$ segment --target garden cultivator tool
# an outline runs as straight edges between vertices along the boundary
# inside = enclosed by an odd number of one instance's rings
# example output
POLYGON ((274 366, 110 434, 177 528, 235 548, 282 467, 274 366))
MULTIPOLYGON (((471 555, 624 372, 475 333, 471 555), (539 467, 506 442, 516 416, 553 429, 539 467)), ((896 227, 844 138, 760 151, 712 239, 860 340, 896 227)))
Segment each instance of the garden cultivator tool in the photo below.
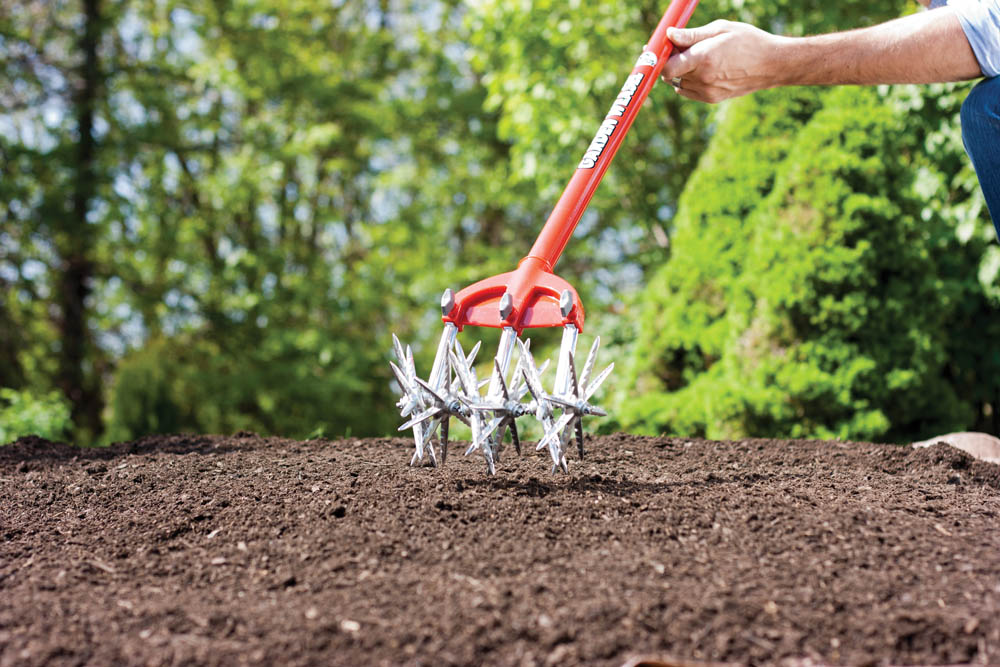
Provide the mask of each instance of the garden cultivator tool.
POLYGON ((574 436, 580 457, 584 455, 582 417, 607 413, 589 402, 611 371, 613 364, 592 378, 600 339, 595 339, 580 373, 576 372, 575 353, 578 334, 583 331, 584 311, 576 290, 552 271, 602 178, 673 48, 666 35, 668 27, 684 27, 693 12, 698 0, 673 0, 643 51, 531 249, 514 271, 484 279, 456 293, 446 289, 440 302, 445 326, 428 380, 417 376, 411 349, 392 337, 398 363, 390 363, 403 394, 397 405, 406 421, 399 430, 412 428, 416 448, 410 465, 423 461, 428 454, 435 466, 447 457, 449 422, 452 416, 470 427, 473 441, 465 454, 481 450, 490 474, 494 473, 507 428, 515 447, 520 454, 520 441, 515 420, 531 414, 541 422, 544 432, 536 448, 549 450, 553 472, 567 471, 566 450, 574 436), (562 338, 552 393, 546 391, 541 380, 548 363, 537 367, 530 350, 530 342, 518 338, 525 328, 562 327, 562 338), (503 330, 489 380, 478 380, 474 365, 480 344, 466 354, 456 336, 466 326, 494 327, 503 330), (513 373, 509 373, 515 346, 519 353, 513 373), (440 449, 440 460, 434 446, 435 438, 440 449), (488 383, 485 395, 480 390, 488 383))

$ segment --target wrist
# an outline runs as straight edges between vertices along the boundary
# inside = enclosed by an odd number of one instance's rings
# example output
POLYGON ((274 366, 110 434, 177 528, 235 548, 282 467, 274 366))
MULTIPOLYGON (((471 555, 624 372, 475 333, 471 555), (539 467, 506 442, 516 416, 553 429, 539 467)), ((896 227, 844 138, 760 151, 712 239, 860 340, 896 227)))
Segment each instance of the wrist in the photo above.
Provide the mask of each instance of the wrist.
POLYGON ((770 77, 774 82, 774 87, 784 86, 807 85, 811 83, 809 76, 810 71, 808 53, 809 49, 808 38, 796 37, 774 36, 774 41, 772 46, 773 52, 770 77))

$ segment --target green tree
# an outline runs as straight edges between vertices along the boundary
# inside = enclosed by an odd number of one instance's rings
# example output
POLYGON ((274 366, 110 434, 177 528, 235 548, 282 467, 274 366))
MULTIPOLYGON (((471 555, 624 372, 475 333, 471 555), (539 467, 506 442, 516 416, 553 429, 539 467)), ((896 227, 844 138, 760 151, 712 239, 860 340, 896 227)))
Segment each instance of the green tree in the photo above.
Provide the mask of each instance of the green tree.
POLYGON ((674 238, 675 257, 652 278, 642 298, 641 332, 632 374, 641 398, 626 406, 625 424, 645 430, 724 437, 752 435, 903 439, 974 424, 978 407, 964 383, 974 371, 973 354, 955 355, 955 348, 987 350, 992 327, 987 297, 975 274, 982 246, 961 243, 947 217, 929 207, 920 190, 923 149, 901 115, 874 90, 842 89, 829 91, 795 90, 760 94, 722 107, 716 137, 683 197, 674 238))

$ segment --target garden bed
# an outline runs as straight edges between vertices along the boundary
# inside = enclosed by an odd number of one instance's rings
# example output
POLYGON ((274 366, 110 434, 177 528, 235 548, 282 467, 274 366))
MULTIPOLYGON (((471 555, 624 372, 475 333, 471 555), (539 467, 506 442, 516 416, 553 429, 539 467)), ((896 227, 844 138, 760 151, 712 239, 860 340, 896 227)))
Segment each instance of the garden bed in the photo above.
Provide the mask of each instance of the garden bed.
POLYGON ((413 444, 401 439, 293 442, 244 433, 229 437, 161 436, 101 449, 78 449, 29 438, 0 450, 0 664, 376 664, 619 665, 641 653, 696 661, 881 664, 1000 663, 1000 468, 943 445, 919 450, 878 444, 763 440, 727 442, 614 435, 587 439, 588 458, 570 461, 570 475, 550 476, 547 456, 505 450, 496 477, 486 477, 481 457, 462 458, 456 445, 443 469, 406 467, 413 444))

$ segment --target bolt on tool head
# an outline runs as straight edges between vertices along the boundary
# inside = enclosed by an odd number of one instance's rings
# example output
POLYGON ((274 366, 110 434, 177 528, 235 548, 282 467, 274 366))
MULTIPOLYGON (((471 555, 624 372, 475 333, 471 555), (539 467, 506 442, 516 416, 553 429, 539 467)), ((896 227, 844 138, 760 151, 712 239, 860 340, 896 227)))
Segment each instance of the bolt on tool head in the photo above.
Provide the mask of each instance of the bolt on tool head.
POLYGON ((578 295, 569 283, 554 274, 553 269, 616 152, 674 47, 665 35, 669 27, 684 27, 694 10, 698 0, 673 0, 650 38, 528 255, 521 261, 515 271, 486 278, 456 293, 446 289, 441 299, 442 318, 445 324, 428 381, 417 376, 411 351, 392 336, 397 362, 390 365, 403 394, 396 406, 407 421, 399 430, 412 428, 416 450, 410 464, 421 462, 427 454, 435 466, 439 461, 432 441, 436 434, 443 463, 447 454, 449 419, 454 417, 472 429, 472 442, 465 454, 481 450, 490 474, 494 474, 506 429, 510 429, 515 448, 521 453, 516 419, 533 414, 545 428, 537 449, 549 449, 554 471, 568 472, 565 450, 574 434, 579 455, 584 456, 582 417, 607 413, 589 402, 611 371, 613 364, 591 380, 600 339, 595 339, 581 373, 577 375, 574 356, 578 334, 583 331, 584 311, 578 295), (541 378, 547 364, 537 368, 530 350, 530 342, 517 339, 525 328, 562 326, 563 332, 553 391, 545 392, 541 378), (467 356, 456 339, 458 332, 467 325, 501 328, 501 338, 489 380, 479 381, 474 366, 478 343, 467 356), (508 374, 516 341, 520 354, 513 374, 508 374), (485 396, 479 389, 488 382, 485 396))

